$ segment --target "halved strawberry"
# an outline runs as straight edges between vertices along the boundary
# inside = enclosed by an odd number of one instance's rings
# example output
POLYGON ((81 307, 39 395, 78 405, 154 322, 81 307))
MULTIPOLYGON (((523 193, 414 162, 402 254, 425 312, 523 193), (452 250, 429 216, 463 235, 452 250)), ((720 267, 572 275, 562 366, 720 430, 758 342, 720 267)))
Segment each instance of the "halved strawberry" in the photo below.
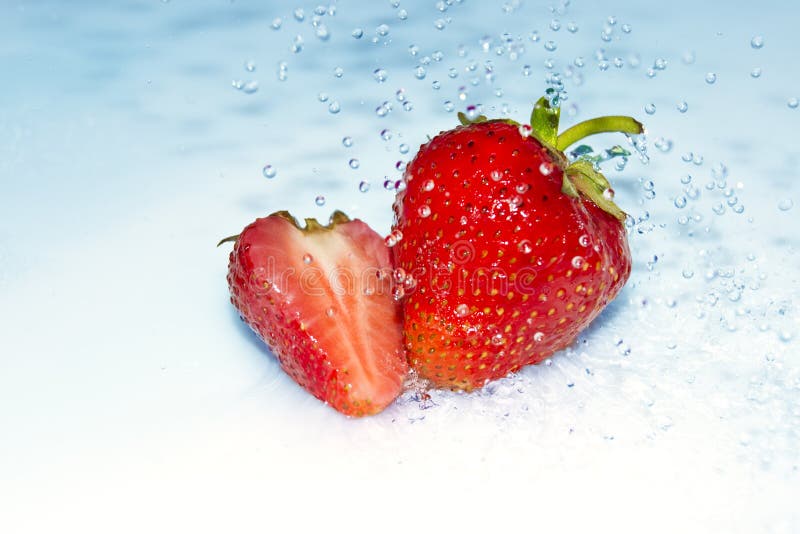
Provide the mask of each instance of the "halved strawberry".
POLYGON ((392 260, 383 239, 362 221, 352 220, 337 210, 332 216, 329 225, 323 226, 314 219, 307 219, 304 228, 287 212, 280 212, 258 219, 233 238, 236 242, 230 257, 228 280, 233 305, 238 309, 243 319, 268 345, 286 372, 299 384, 315 396, 346 415, 361 416, 379 412, 394 400, 400 392, 407 369, 403 348, 400 307, 392 295, 392 260))

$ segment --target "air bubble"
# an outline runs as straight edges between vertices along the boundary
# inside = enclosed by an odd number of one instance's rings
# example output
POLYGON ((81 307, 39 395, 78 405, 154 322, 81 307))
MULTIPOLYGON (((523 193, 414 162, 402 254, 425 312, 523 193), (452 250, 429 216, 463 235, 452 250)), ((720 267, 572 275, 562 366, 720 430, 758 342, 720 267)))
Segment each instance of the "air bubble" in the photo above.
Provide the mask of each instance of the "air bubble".
POLYGON ((613 200, 613 199, 615 195, 615 191, 611 188, 606 188, 602 193, 603 198, 607 200, 613 200))
POLYGON ((406 143, 401 143, 398 148, 399 152, 402 154, 406 154, 408 153, 410 149, 409 145, 405 144, 406 143))

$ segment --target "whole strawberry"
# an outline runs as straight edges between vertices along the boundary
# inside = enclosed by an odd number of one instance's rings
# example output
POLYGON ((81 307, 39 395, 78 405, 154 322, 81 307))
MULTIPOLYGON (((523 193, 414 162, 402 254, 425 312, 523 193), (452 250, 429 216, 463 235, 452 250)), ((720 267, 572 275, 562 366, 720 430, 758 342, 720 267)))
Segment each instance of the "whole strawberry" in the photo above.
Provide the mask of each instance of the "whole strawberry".
POLYGON ((463 125, 438 135, 423 146, 404 172, 405 189, 399 192, 395 205, 396 221, 392 235, 401 239, 393 247, 397 266, 413 277, 417 285, 404 299, 404 338, 409 364, 423 377, 440 387, 470 390, 541 360, 569 345, 618 293, 629 277, 631 261, 624 224, 625 214, 613 203, 613 190, 590 161, 580 160, 569 163, 562 150, 585 136, 610 131, 642 134, 642 125, 628 117, 604 117, 579 124, 558 136, 559 111, 544 98, 537 103, 529 126, 506 120, 486 120, 485 116, 471 122, 461 115, 463 125))
POLYGON ((314 219, 307 219, 304 228, 287 212, 279 212, 249 224, 239 235, 222 241, 236 241, 230 256, 228 279, 232 302, 243 319, 274 353, 283 368, 296 382, 315 396, 346 415, 360 416, 378 413, 398 396, 408 370, 402 345, 400 309, 392 293, 393 268, 389 250, 380 236, 360 220, 349 220, 342 212, 335 212, 329 225, 323 226, 314 219))

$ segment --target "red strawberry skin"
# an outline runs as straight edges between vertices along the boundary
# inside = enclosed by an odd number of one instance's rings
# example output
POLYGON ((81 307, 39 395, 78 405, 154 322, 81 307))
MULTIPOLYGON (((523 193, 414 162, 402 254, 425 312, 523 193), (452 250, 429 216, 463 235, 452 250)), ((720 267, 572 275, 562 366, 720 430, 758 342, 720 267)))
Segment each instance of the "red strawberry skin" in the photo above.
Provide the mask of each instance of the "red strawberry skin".
POLYGON ((341 213, 334 214, 332 225, 323 227, 311 219, 303 230, 291 216, 283 212, 253 221, 239 236, 230 257, 228 280, 232 302, 244 320, 275 354, 284 370, 300 385, 316 397, 346 415, 363 416, 380 412, 398 396, 408 369, 403 351, 401 310, 391 293, 392 259, 383 239, 360 220, 349 220, 341 213))
POLYGON ((529 364, 537 363, 569 345, 618 293, 630 275, 631 261, 624 224, 586 198, 574 198, 562 193, 564 157, 548 149, 533 137, 523 137, 518 127, 497 120, 459 127, 439 135, 423 146, 405 171, 406 186, 395 201, 396 230, 404 236, 393 249, 397 265, 415 277, 418 286, 404 300, 404 339, 409 363, 419 374, 441 388, 472 390, 529 364))

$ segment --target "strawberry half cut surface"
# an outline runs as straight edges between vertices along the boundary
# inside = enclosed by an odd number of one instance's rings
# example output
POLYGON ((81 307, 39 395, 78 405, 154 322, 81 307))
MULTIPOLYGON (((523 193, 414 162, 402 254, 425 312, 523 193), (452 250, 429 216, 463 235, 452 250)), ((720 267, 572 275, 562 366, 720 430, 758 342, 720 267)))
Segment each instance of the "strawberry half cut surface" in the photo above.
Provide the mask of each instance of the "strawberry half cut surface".
POLYGON ((530 125, 481 117, 471 121, 461 114, 462 125, 436 136, 423 146, 405 170, 404 185, 396 197, 394 235, 404 236, 393 247, 396 264, 417 281, 416 289, 404 298, 404 339, 410 365, 421 377, 442 388, 471 390, 531 364, 535 364, 569 345, 621 290, 631 272, 631 259, 624 223, 626 215, 613 201, 613 189, 589 158, 568 159, 562 150, 589 135, 619 130, 630 135, 643 134, 643 126, 630 117, 608 116, 580 123, 558 135, 559 110, 543 97, 534 108, 530 125))
POLYGON ((382 237, 360 220, 352 220, 337 210, 326 227, 312 219, 306 219, 304 228, 288 212, 279 212, 252 222, 239 235, 222 241, 234 240, 235 244, 230 256, 228 279, 232 302, 243 319, 274 353, 284 370, 300 385, 316 397, 346 415, 363 416, 380 412, 398 396, 408 370, 403 350, 401 312, 399 304, 392 295, 392 259, 382 237))

